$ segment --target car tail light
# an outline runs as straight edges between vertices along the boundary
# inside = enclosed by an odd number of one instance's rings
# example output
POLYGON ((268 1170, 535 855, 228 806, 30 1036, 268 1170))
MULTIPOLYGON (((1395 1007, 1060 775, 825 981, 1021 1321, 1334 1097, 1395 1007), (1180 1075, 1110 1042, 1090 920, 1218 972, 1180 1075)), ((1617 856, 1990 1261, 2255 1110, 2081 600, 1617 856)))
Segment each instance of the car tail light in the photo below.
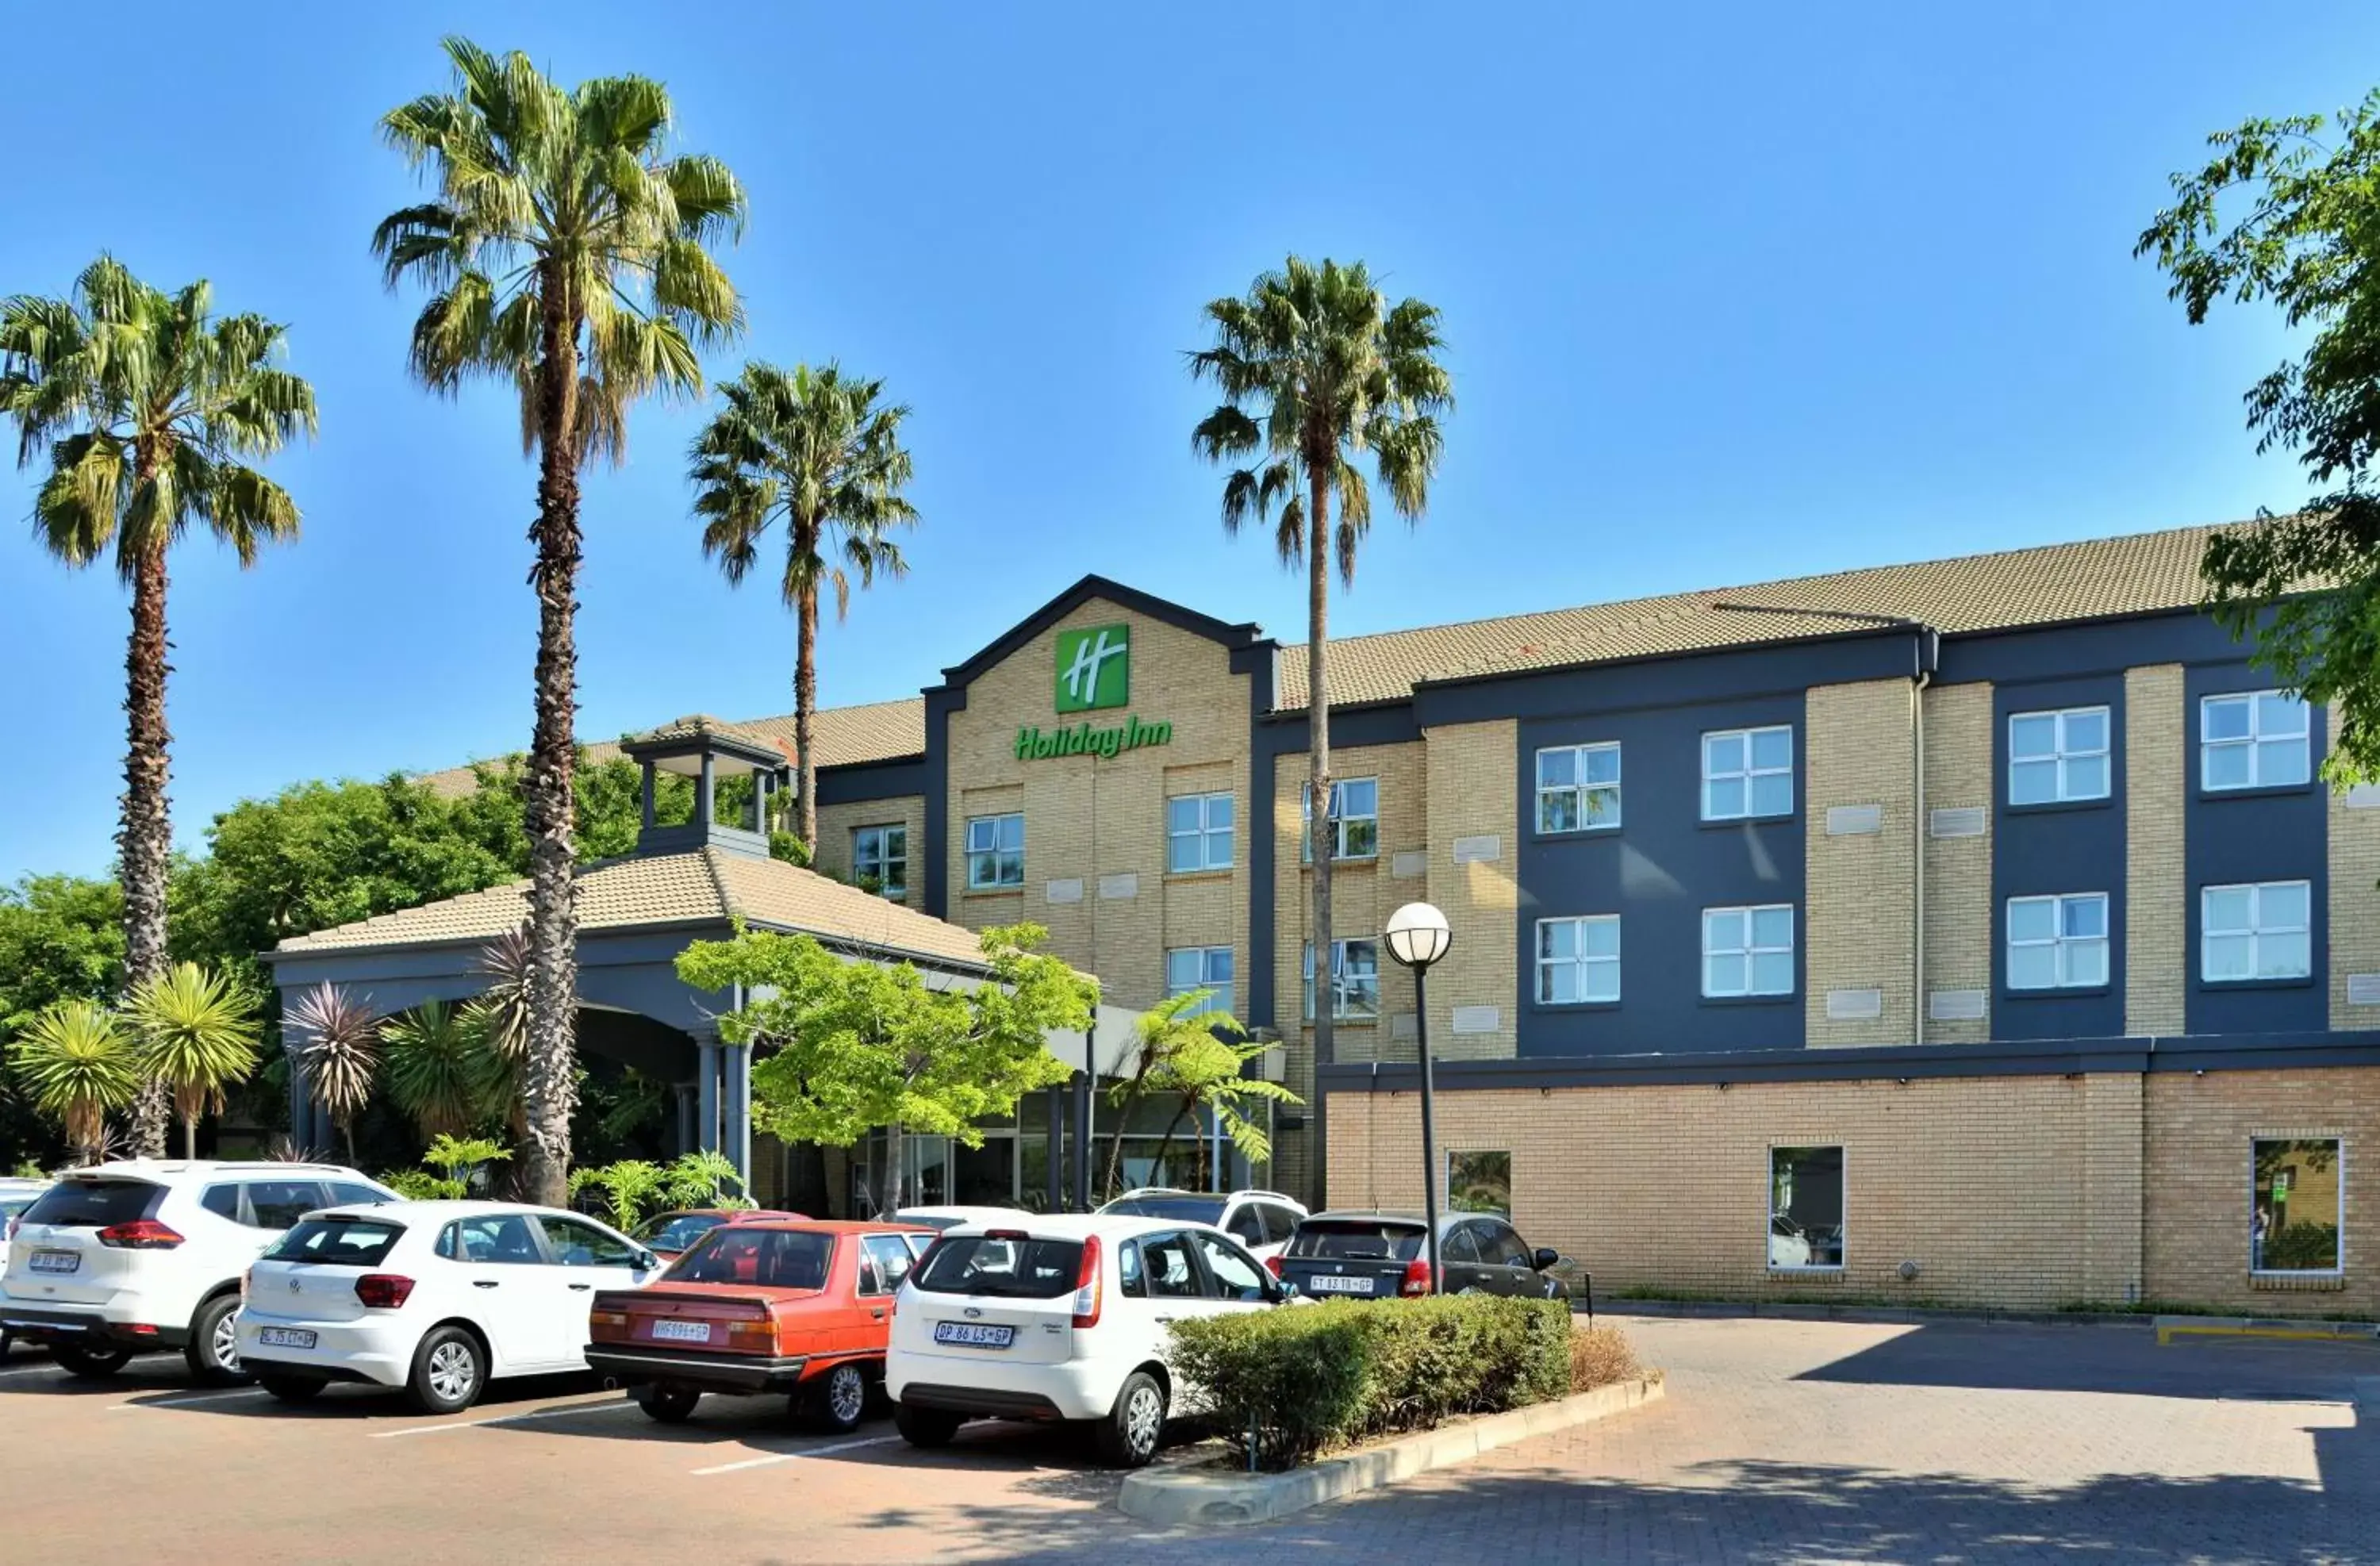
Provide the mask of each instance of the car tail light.
POLYGON ((1085 1329, 1096 1326, 1100 1317, 1103 1300, 1101 1274, 1101 1243, 1096 1234, 1084 1239, 1076 1289, 1074 1295, 1072 1324, 1075 1329, 1085 1329))
POLYGON ((732 1320, 727 1323, 727 1341, 730 1348, 774 1354, 777 1349, 777 1325, 773 1319, 764 1320, 732 1320))
POLYGON ((1281 1256, 1277 1254, 1264 1258, 1264 1265, 1274 1278, 1281 1279, 1284 1277, 1282 1259, 1281 1256))
POLYGON ((1401 1295, 1409 1296, 1426 1295, 1431 1293, 1429 1264, 1426 1258, 1416 1257, 1405 1265, 1399 1291, 1401 1295))
POLYGON ((133 1335, 146 1337, 155 1337, 159 1330, 156 1326, 148 1324, 127 1324, 119 1329, 133 1335))
POLYGON ((244 1303, 250 1297, 252 1269, 243 1270, 239 1279, 239 1297, 244 1303))
POLYGON ((184 1235, 152 1219, 140 1219, 103 1228, 98 1232, 97 1238, 102 1244, 114 1248, 140 1250, 164 1250, 175 1248, 184 1243, 184 1235))
POLYGON ((598 1308, 589 1311, 589 1322, 591 1327, 625 1328, 629 1322, 628 1313, 622 1311, 598 1308))
POLYGON ((21 1221, 21 1217, 12 1216, 6 1220, 5 1233, 0 1233, 0 1240, 13 1242, 18 1231, 21 1221))
POLYGON ((355 1281, 354 1292, 359 1303, 369 1309, 395 1309, 404 1305, 415 1286, 415 1280, 401 1275, 384 1274, 367 1274, 355 1281))
POLYGON ((984 1232, 983 1239, 1022 1243, 1028 1241, 1030 1237, 1026 1231, 1012 1229, 990 1229, 984 1232))

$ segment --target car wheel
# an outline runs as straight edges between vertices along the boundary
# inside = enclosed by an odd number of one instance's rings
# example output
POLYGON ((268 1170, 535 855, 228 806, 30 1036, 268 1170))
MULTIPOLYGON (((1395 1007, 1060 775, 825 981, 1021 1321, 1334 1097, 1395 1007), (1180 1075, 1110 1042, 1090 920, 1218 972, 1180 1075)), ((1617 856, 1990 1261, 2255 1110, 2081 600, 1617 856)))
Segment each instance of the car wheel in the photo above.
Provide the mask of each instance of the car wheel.
POLYGON ((939 1448, 946 1445, 952 1440, 962 1422, 962 1416, 951 1411, 924 1408, 904 1402, 895 1405, 894 1419, 898 1433, 911 1445, 921 1448, 939 1448))
POLYGON ((824 1376, 803 1390, 808 1420, 824 1432, 844 1435, 856 1429, 861 1422, 868 1401, 868 1378, 859 1365, 849 1363, 835 1366, 824 1376))
POLYGON ((128 1349, 60 1345, 52 1350, 54 1361, 70 1375, 80 1378, 98 1379, 113 1377, 128 1364, 132 1355, 128 1349))
POLYGON ((423 1339, 415 1355, 407 1390, 413 1404, 423 1413, 434 1414, 453 1414, 468 1407, 480 1396, 486 1380, 486 1358, 477 1340, 464 1329, 451 1325, 435 1329, 423 1339))
POLYGON ((204 1384, 231 1385, 249 1379, 243 1369, 237 1350, 236 1318, 241 1302, 237 1294, 225 1294, 208 1301, 200 1306, 192 1322, 190 1341, 185 1350, 185 1358, 192 1376, 204 1384))
POLYGON ((1136 1371, 1125 1379, 1110 1414, 1093 1424, 1094 1442, 1100 1461, 1110 1467, 1136 1468, 1147 1464, 1156 1456, 1165 1423, 1168 1401, 1164 1388, 1147 1371, 1136 1371))
POLYGON ((674 1425, 685 1423, 694 1412, 702 1394, 694 1389, 677 1387, 648 1386, 638 1390, 633 1396, 647 1415, 658 1422, 674 1425))
POLYGON ((261 1371, 256 1374, 257 1384, 267 1393, 278 1402, 290 1404, 300 1404, 311 1402, 326 1389, 327 1381, 321 1377, 261 1371))

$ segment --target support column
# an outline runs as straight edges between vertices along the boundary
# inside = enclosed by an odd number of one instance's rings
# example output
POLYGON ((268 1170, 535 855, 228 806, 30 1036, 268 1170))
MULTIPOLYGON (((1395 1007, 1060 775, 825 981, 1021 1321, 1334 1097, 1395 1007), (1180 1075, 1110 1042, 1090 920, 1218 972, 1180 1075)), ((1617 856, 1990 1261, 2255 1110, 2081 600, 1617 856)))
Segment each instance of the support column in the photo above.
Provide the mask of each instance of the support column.
POLYGON ((725 1117, 722 1131, 722 1147, 734 1166, 747 1196, 751 1192, 750 1071, 750 1050, 745 1046, 722 1045, 721 1062, 724 1075, 723 1093, 725 1117))
POLYGON ((1093 1103, 1096 1087, 1096 1079, 1078 1074, 1074 1082, 1075 1135, 1075 1209, 1087 1213, 1093 1208, 1093 1164, 1095 1160, 1093 1103))
POLYGON ((698 1104, 697 1124, 698 1151, 720 1151, 719 1131, 720 1118, 719 1088, 720 1085, 719 1059, 720 1048, 714 1039, 702 1039, 698 1042, 698 1104))
POLYGON ((1045 1092, 1046 1125, 1048 1147, 1046 1179, 1046 1210, 1053 1212, 1061 1210, 1064 1196, 1063 1171, 1064 1119, 1064 1096, 1062 1087, 1052 1085, 1045 1092))
POLYGON ((681 1154, 696 1150, 696 1083, 686 1082, 674 1085, 676 1135, 674 1153, 681 1154))
POLYGON ((306 1144, 310 1134, 311 1117, 310 1077, 300 1055, 294 1050, 288 1052, 289 1074, 288 1079, 289 1135, 292 1142, 302 1148, 306 1144))

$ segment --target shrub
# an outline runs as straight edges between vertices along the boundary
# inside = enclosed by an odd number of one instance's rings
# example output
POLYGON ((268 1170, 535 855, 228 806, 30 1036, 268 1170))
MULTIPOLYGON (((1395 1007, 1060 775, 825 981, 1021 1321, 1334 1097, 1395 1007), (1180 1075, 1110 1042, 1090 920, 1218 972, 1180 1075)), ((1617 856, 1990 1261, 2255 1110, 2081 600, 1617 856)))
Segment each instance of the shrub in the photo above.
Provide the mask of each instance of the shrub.
POLYGON ((1245 1462, 1252 1445, 1257 1466, 1280 1470, 1308 1460, 1324 1449, 1392 1432, 1428 1427, 1463 1414, 1496 1412, 1560 1398, 1571 1391, 1575 1360, 1570 1311, 1564 1303, 1471 1295, 1366 1303, 1346 1301, 1186 1321, 1173 1326, 1175 1368, 1210 1409, 1223 1436, 1245 1462))
POLYGON ((1570 1343, 1569 1390, 1579 1392, 1638 1378, 1642 1366, 1623 1334, 1613 1327, 1574 1329, 1570 1343))

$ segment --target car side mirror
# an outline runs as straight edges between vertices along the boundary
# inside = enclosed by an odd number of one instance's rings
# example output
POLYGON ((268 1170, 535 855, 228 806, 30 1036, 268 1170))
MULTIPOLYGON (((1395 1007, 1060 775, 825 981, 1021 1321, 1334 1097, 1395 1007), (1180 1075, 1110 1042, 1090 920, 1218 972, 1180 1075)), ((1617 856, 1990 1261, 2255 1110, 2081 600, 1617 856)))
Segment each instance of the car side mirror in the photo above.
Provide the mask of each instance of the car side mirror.
POLYGON ((1535 1251, 1533 1258, 1534 1269, 1541 1272, 1559 1265, 1561 1259, 1560 1254, 1556 1250, 1541 1247, 1535 1251))
POLYGON ((635 1265, 638 1270, 648 1271, 657 1269, 662 1266, 662 1261, 657 1254, 648 1249, 639 1249, 635 1256, 635 1265))

